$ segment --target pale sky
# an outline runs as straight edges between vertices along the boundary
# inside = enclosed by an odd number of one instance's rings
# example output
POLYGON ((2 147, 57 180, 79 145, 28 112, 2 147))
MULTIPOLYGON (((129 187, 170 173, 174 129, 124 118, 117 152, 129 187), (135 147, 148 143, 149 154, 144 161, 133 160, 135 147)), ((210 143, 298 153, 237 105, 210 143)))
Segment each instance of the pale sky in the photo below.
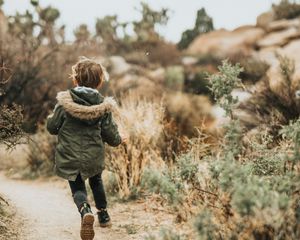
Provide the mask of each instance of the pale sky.
MULTIPOLYGON (((193 27, 195 20, 197 10, 204 6, 209 15, 213 17, 215 26, 218 30, 220 28, 233 29, 244 24, 255 24, 257 15, 271 8, 272 3, 277 3, 281 0, 143 0, 156 10, 164 7, 168 8, 172 10, 168 25, 159 30, 162 35, 167 39, 175 42, 179 41, 182 32, 187 29, 193 27)), ((96 18, 115 14, 119 15, 119 20, 123 21, 134 20, 138 19, 139 15, 135 8, 139 6, 140 0, 51 0, 40 0, 40 4, 43 6, 51 5, 59 9, 62 14, 58 23, 66 25, 66 31, 67 39, 72 39, 73 35, 73 31, 75 27, 82 23, 86 23, 93 33, 96 18)), ((4 11, 7 15, 15 13, 16 11, 23 12, 30 7, 29 0, 6 0, 3 7, 4 11)))

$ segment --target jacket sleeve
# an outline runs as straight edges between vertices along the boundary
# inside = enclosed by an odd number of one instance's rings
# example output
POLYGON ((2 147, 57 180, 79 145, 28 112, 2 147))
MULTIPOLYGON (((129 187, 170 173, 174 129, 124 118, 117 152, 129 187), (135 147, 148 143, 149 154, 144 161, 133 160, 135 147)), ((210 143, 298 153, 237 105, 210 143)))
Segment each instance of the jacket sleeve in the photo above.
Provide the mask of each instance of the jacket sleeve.
POLYGON ((52 135, 57 135, 64 121, 65 117, 65 115, 63 107, 59 105, 56 105, 54 109, 52 114, 47 117, 47 128, 48 132, 52 135))
POLYGON ((111 146, 117 147, 122 141, 119 133, 117 124, 114 121, 111 113, 106 113, 102 121, 101 122, 101 134, 103 141, 107 143, 111 146))

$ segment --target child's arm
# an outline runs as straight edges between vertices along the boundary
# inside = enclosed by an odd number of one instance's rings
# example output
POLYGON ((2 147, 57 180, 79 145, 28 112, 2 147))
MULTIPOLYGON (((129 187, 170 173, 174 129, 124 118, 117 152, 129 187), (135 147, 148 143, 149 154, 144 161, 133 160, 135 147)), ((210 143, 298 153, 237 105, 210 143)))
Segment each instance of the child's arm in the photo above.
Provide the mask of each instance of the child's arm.
POLYGON ((65 118, 65 114, 62 106, 58 105, 56 105, 54 109, 52 114, 47 117, 47 128, 48 132, 52 135, 57 135, 63 123, 65 118))
POLYGON ((119 133, 117 124, 114 121, 111 113, 107 113, 104 117, 101 123, 101 134, 103 141, 107 143, 112 146, 118 146, 122 141, 121 137, 119 133))

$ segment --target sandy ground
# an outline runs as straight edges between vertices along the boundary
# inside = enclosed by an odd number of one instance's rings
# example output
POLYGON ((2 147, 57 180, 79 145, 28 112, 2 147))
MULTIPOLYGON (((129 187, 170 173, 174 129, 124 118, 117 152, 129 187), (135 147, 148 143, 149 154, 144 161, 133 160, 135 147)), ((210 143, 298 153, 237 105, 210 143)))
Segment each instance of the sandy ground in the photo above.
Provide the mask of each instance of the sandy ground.
MULTIPOLYGON (((0 193, 4 196, 15 206, 18 217, 22 219, 21 236, 21 240, 68 240, 79 239, 80 217, 69 193, 69 190, 66 181, 54 179, 48 180, 37 180, 33 181, 15 180, 9 179, 0 173, 0 193)), ((174 216, 167 213, 162 209, 157 209, 149 205, 149 202, 143 201, 133 201, 122 203, 114 203, 109 210, 113 223, 112 228, 104 229, 95 224, 96 235, 95 240, 113 240, 122 239, 126 240, 135 239, 143 239, 150 234, 158 233, 162 227, 175 227, 173 221, 174 216)))

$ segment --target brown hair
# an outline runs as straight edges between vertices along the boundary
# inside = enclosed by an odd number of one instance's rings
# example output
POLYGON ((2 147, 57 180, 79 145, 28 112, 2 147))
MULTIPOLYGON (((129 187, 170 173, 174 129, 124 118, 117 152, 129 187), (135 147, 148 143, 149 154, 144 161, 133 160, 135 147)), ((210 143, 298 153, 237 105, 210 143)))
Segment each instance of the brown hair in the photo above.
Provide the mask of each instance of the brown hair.
POLYGON ((83 86, 92 88, 96 88, 103 82, 105 77, 104 74, 104 70, 100 64, 90 59, 86 58, 82 58, 82 59, 78 61, 75 65, 72 66, 72 72, 71 77, 77 82, 79 86, 83 86))

